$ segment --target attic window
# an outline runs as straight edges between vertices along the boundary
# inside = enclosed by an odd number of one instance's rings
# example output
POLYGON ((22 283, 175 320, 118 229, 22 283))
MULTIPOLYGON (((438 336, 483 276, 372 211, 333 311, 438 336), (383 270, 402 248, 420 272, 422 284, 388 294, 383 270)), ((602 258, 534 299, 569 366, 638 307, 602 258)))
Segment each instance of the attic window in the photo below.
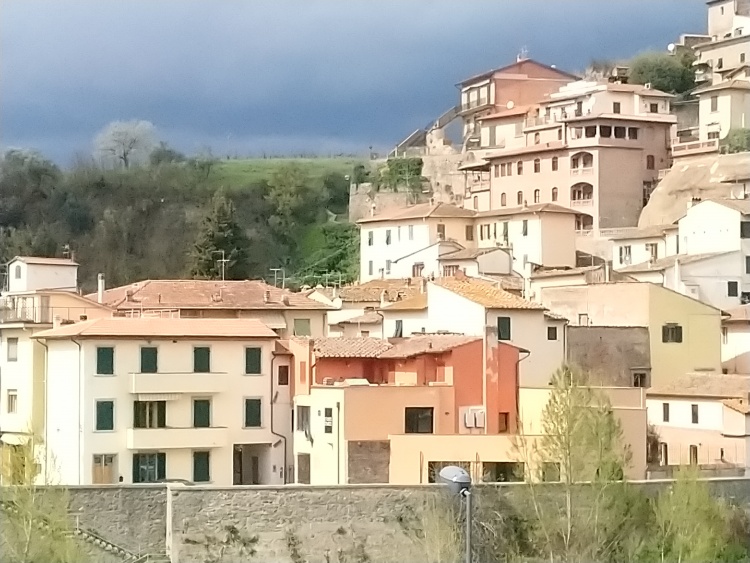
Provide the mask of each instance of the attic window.
POLYGON ((16 265, 14 269, 14 278, 17 279, 21 279, 21 276, 22 270, 20 265, 16 265))

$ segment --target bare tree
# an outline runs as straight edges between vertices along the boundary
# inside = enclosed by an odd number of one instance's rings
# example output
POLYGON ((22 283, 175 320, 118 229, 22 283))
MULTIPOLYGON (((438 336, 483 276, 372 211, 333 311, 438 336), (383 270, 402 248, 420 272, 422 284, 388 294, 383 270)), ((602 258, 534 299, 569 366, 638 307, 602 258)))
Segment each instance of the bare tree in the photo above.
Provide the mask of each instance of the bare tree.
POLYGON ((134 120, 130 121, 119 121, 111 122, 98 133, 94 141, 96 153, 121 165, 126 169, 136 162, 145 162, 148 158, 155 145, 155 127, 151 122, 142 120, 134 120))

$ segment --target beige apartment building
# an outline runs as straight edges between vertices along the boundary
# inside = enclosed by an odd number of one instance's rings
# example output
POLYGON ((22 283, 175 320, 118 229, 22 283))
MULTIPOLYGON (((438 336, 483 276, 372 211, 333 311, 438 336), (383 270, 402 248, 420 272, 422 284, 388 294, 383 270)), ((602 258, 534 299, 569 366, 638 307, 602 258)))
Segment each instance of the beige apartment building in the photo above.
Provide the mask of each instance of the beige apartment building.
POLYGON ((536 104, 519 107, 512 104, 504 111, 482 118, 482 147, 490 150, 471 159, 462 167, 466 174, 465 207, 479 212, 523 205, 553 203, 576 210, 576 228, 580 231, 631 226, 636 225, 641 211, 657 182, 659 170, 669 166, 671 130, 677 119, 670 112, 671 95, 646 86, 579 81, 562 87, 536 104))
POLYGON ((709 39, 694 46, 694 51, 697 58, 694 64, 696 71, 696 82, 706 84, 715 84, 727 80, 727 75, 746 63, 750 63, 748 52, 750 48, 750 2, 746 0, 709 0, 708 5, 708 33, 709 39))

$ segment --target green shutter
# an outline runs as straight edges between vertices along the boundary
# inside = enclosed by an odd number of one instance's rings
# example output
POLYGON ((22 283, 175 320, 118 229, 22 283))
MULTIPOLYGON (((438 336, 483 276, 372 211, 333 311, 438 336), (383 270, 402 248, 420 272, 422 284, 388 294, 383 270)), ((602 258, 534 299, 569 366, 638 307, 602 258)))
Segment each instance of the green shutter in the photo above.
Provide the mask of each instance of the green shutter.
POLYGON ((245 399, 245 427, 261 427, 261 403, 260 399, 245 399))
POLYGON ((194 347, 194 373, 210 373, 210 347, 194 347))
POLYGON ((114 349, 111 347, 97 347, 97 369, 96 373, 100 375, 110 375, 114 374, 114 366, 113 361, 114 349))
POLYGON ((247 347, 246 350, 246 363, 245 374, 261 374, 261 348, 255 347, 247 347))
POLYGON ((113 405, 113 401, 97 401, 96 406, 96 430, 114 430, 113 405))
POLYGON ((157 358, 158 352, 156 347, 141 347, 141 367, 140 369, 141 373, 157 373, 157 358))
POLYGON ((210 453, 207 451, 202 451, 198 452, 193 452, 193 482, 206 482, 210 481, 210 453))
POLYGON ((203 428, 210 427, 210 401, 206 399, 197 399, 193 401, 193 419, 194 427, 199 428, 203 428))
POLYGON ((132 483, 141 483, 140 476, 140 454, 134 453, 132 457, 132 483))
POLYGON ((497 321, 498 323, 498 340, 502 340, 507 341, 511 340, 511 321, 510 317, 498 317, 497 321))
POLYGON ((166 453, 157 453, 157 474, 156 476, 157 480, 166 479, 166 453))
POLYGON ((166 428, 166 401, 159 401, 157 405, 157 427, 162 428, 166 428))

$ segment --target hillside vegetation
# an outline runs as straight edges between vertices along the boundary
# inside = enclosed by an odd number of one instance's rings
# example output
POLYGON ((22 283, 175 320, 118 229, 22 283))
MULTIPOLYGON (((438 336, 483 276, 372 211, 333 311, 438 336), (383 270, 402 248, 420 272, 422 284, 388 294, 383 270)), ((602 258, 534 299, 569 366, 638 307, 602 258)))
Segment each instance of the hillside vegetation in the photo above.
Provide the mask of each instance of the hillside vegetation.
POLYGON ((164 145, 152 153, 150 161, 130 167, 102 167, 84 160, 65 172, 38 153, 16 150, 5 153, 0 166, 0 256, 5 262, 16 255, 60 256, 68 246, 80 263, 80 281, 86 290, 95 287, 96 274, 103 271, 110 287, 146 278, 178 278, 206 271, 205 262, 221 258, 220 251, 242 263, 227 264, 227 277, 274 278, 269 268, 283 268, 294 284, 313 283, 327 272, 335 271, 348 280, 356 271, 356 228, 346 222, 349 182, 347 177, 360 162, 350 158, 308 159, 257 159, 222 161, 209 157, 175 158, 164 145), (223 215, 218 220, 238 225, 239 231, 223 225, 237 236, 226 240, 212 233, 216 213, 223 215), (244 245, 240 250, 231 246, 244 245))

